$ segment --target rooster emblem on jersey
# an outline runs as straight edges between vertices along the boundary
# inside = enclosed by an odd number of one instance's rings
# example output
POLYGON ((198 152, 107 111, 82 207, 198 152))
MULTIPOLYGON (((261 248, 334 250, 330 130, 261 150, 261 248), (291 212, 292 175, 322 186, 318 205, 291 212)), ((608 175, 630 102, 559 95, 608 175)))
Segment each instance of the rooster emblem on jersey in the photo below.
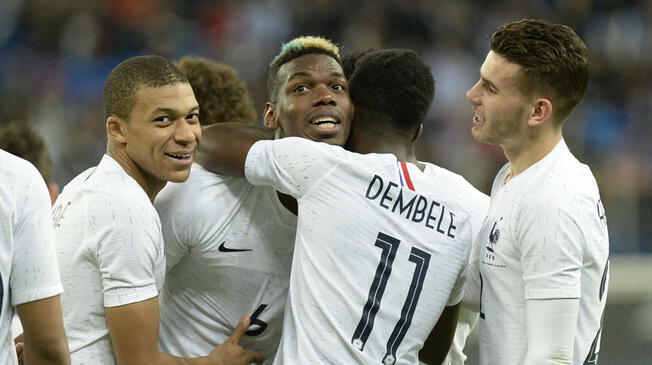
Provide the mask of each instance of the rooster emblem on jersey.
POLYGON ((500 230, 496 228, 498 222, 502 220, 502 216, 499 221, 495 222, 489 234, 489 245, 487 246, 486 247, 488 251, 494 253, 494 246, 497 242, 500 236, 500 230))

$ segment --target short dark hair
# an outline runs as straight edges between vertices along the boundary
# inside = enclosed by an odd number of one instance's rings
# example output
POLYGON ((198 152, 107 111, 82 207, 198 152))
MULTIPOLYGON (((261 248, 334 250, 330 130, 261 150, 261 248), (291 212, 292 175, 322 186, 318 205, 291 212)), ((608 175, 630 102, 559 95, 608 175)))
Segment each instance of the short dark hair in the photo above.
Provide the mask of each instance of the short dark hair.
POLYGON ((356 51, 352 53, 343 56, 341 62, 345 77, 348 81, 352 75, 355 70, 355 64, 360 58, 368 53, 375 51, 375 49, 371 48, 363 51, 356 51))
POLYGON ((32 163, 40 173, 46 182, 53 182, 52 162, 49 154, 42 137, 33 130, 26 122, 18 121, 12 121, 1 127, 0 128, 0 148, 32 163))
POLYGON ((162 57, 154 55, 148 55, 129 58, 118 65, 110 73, 104 85, 104 112, 106 118, 114 115, 126 120, 136 102, 135 97, 138 88, 143 86, 150 87, 160 87, 180 83, 188 83, 188 79, 174 64, 162 57))
POLYGON ((268 101, 274 101, 278 92, 279 82, 277 76, 280 69, 284 64, 296 58, 309 54, 322 54, 330 56, 341 65, 341 59, 337 45, 331 41, 321 37, 309 36, 300 36, 284 44, 279 53, 270 64, 267 79, 268 101))
POLYGON ((553 111, 554 120, 557 125, 561 125, 583 98, 587 89, 589 74, 588 50, 581 38, 568 26, 537 19, 526 19, 502 25, 492 36, 490 49, 508 60, 521 66, 523 70, 523 81, 520 86, 524 93, 530 94, 536 91, 546 94, 555 103, 553 111))
POLYGON ((182 57, 178 63, 178 67, 187 77, 200 107, 200 122, 205 125, 228 122, 233 123, 254 124, 258 121, 252 99, 245 83, 239 76, 237 71, 231 66, 201 57, 182 57))
POLYGON ((413 132, 423 122, 432 102, 435 90, 434 80, 430 69, 414 51, 405 49, 385 49, 383 50, 369 51, 357 60, 354 71, 349 80, 350 95, 356 110, 363 109, 366 116, 365 123, 383 123, 395 130, 405 132, 413 132))

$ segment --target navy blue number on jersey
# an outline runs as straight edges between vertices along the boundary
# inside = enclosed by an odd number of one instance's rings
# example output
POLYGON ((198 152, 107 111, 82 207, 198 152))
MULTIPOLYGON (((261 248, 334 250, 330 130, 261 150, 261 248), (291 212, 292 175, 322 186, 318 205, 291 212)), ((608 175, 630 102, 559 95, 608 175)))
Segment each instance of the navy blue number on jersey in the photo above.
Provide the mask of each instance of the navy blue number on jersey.
POLYGON ((267 328, 268 324, 260 319, 258 318, 262 313, 268 306, 267 304, 261 304, 253 313, 250 318, 250 326, 256 326, 258 327, 247 331, 245 335, 252 336, 257 336, 263 333, 266 328, 267 328))
MULTIPOLYGON (((375 317, 380 307, 383 294, 392 270, 392 266, 401 241, 381 232, 377 236, 375 243, 382 251, 379 263, 369 292, 368 299, 364 306, 361 318, 353 335, 351 342, 356 349, 363 351, 364 347, 373 328, 375 317)), ((410 326, 421 293, 428 268, 431 255, 425 251, 412 247, 408 261, 415 263, 415 269, 406 299, 403 306, 400 319, 394 328, 387 343, 386 353, 382 363, 389 364, 395 363, 396 351, 404 338, 410 326)))

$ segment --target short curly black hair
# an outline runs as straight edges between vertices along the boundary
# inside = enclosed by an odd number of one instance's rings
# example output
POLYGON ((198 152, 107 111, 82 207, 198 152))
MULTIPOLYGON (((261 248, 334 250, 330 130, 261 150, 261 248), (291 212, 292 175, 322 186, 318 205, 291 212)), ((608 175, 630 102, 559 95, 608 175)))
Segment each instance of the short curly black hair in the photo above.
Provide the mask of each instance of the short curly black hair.
POLYGON ((309 54, 322 54, 330 56, 341 65, 341 60, 338 46, 331 41, 321 37, 311 36, 301 36, 291 40, 283 45, 279 53, 270 64, 267 79, 267 96, 269 101, 275 101, 279 86, 279 81, 277 77, 279 69, 286 63, 291 61, 296 58, 309 54))
POLYGON ((375 51, 376 49, 371 48, 363 51, 358 51, 342 56, 342 62, 341 62, 345 77, 348 81, 352 75, 355 70, 355 64, 360 58, 368 53, 375 51))
POLYGON ((411 132, 416 130, 423 122, 432 102, 435 90, 435 86, 430 67, 425 64, 415 51, 404 49, 384 49, 382 50, 368 51, 355 62, 354 70, 349 80, 349 87, 351 99, 356 107, 356 111, 363 110, 366 116, 365 123, 383 123, 392 129, 404 132, 411 132))
POLYGON ((200 108, 200 120, 202 125, 207 125, 227 122, 231 123, 252 124, 257 123, 257 116, 251 96, 245 83, 239 76, 237 71, 231 66, 201 57, 193 57, 187 56, 181 58, 176 65, 187 76, 200 108))

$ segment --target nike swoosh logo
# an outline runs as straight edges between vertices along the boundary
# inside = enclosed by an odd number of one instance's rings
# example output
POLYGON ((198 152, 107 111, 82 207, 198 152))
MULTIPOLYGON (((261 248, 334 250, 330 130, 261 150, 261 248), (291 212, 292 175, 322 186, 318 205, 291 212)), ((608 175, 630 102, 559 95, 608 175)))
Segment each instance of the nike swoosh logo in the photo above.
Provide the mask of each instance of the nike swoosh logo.
POLYGON ((234 249, 225 247, 225 242, 227 241, 223 241, 218 248, 219 251, 222 252, 242 252, 253 251, 253 249, 234 249))

